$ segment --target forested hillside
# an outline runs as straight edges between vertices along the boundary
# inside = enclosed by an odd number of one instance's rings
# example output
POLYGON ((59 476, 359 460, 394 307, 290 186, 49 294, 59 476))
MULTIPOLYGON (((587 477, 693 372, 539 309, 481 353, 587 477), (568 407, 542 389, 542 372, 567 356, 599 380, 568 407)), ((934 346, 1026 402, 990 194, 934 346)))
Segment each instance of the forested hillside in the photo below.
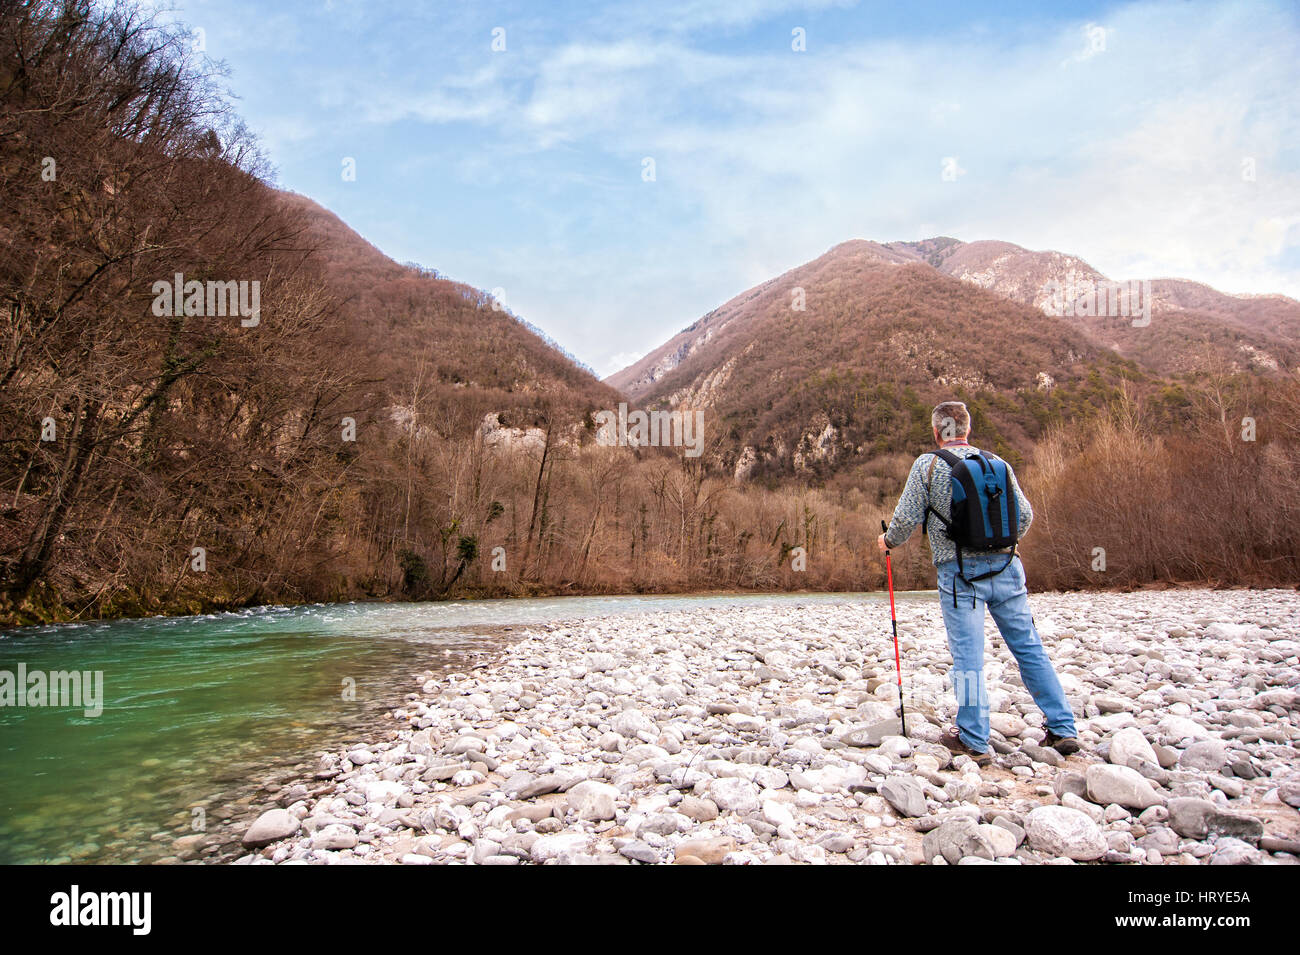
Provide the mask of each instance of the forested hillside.
MULTIPOLYGON (((311 199, 277 190, 258 151, 185 34, 152 20, 134 4, 63 1, 0 7, 0 622, 198 611, 278 602, 525 594, 750 589, 858 590, 880 586, 884 573, 872 545, 914 455, 928 446, 930 406, 955 395, 971 404, 977 440, 1016 463, 1041 515, 1029 542, 1038 586, 1130 586, 1158 580, 1293 581, 1299 576, 1300 405, 1289 345, 1294 302, 1228 297, 1192 283, 1164 283, 1158 344, 1107 343, 1110 332, 1046 314, 999 277, 1025 250, 965 248, 951 239, 886 245, 857 241, 737 296, 610 381, 603 384, 482 292, 429 270, 396 264, 311 199), (703 450, 599 445, 595 418, 625 398, 635 406, 703 412, 703 450), (986 283, 943 271, 959 262, 997 273, 986 283)), ((900 586, 929 586, 934 576, 922 546, 896 555, 900 586)))
POLYGON ((475 436, 489 411, 508 429, 579 422, 617 396, 474 289, 393 263, 315 203, 270 188, 259 154, 183 34, 158 25, 131 4, 52 3, 5 7, 0 27, 0 290, 6 316, 0 382, 0 558, 5 606, 15 619, 127 613, 390 593, 403 584, 403 570, 437 543, 468 549, 467 515, 442 519, 420 511, 418 497, 448 497, 415 474, 413 439, 475 436))

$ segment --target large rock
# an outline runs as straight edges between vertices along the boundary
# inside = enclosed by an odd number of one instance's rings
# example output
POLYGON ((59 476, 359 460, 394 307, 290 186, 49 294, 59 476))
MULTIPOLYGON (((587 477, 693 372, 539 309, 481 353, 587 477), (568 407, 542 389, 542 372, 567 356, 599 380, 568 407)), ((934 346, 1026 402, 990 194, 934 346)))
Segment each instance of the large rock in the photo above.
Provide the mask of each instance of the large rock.
POLYGON ((623 845, 619 850, 620 855, 638 862, 653 864, 660 861, 659 851, 644 842, 638 840, 623 845))
POLYGON ((520 778, 517 782, 507 785, 507 793, 514 795, 521 800, 525 800, 560 791, 565 783, 565 779, 557 774, 548 774, 532 778, 520 778))
POLYGON ((409 751, 415 755, 431 756, 440 750, 443 744, 440 734, 434 729, 428 728, 417 732, 413 735, 408 745, 409 751))
POLYGON ((853 747, 878 747, 886 737, 901 735, 900 721, 895 718, 875 723, 864 727, 859 727, 842 734, 838 737, 841 742, 853 747))
POLYGON ((743 814, 756 812, 760 808, 758 787, 744 779, 733 777, 724 777, 711 780, 707 787, 707 796, 720 810, 737 812, 743 814))
POLYGON ((567 831, 539 837, 533 842, 530 852, 530 856, 533 862, 540 864, 556 859, 563 855, 571 855, 584 852, 593 844, 594 837, 588 833, 567 831))
POLYGON ((990 713, 989 718, 991 728, 1006 737, 1019 737, 1027 728, 1026 722, 1020 717, 1014 714, 1004 713, 990 713))
POLYGON ((311 847, 315 850, 337 850, 353 848, 357 845, 358 839, 356 833, 350 826, 339 824, 330 824, 319 829, 312 838, 311 847))
POLYGON ((579 819, 589 821, 601 821, 614 819, 616 815, 616 801, 620 792, 615 786, 593 780, 586 780, 575 785, 566 793, 567 806, 576 813, 579 819))
POLYGON ((1210 865, 1242 865, 1255 864, 1261 860, 1262 855, 1258 850, 1238 839, 1229 837, 1225 837, 1218 840, 1210 859, 1210 865))
POLYGON ((1053 789, 1058 797, 1062 797, 1067 793, 1071 793, 1083 799, 1087 792, 1087 782, 1083 774, 1067 771, 1057 773, 1053 782, 1053 789))
POLYGON ((1116 765, 1136 768, 1135 764, 1144 761, 1159 765, 1158 757, 1153 747, 1140 730, 1135 727, 1127 727, 1116 732, 1110 741, 1109 762, 1116 765))
POLYGON ((640 732, 656 732, 656 725, 638 709, 632 708, 620 712, 612 721, 611 726, 613 731, 625 737, 634 737, 640 732))
POLYGON ((879 792, 900 815, 907 817, 916 817, 924 815, 928 810, 922 786, 911 776, 899 774, 891 776, 880 785, 879 792))
POLYGON ((933 863, 936 858, 941 857, 950 864, 956 864, 966 857, 974 856, 990 860, 995 858, 996 851, 989 839, 981 830, 975 818, 965 814, 955 814, 950 816, 923 837, 922 852, 927 863, 933 863))
POLYGON ((277 808, 263 812, 248 829, 242 839, 243 845, 250 848, 256 848, 292 836, 298 832, 301 824, 299 819, 284 809, 277 808))
POLYGON ((1176 833, 1186 838, 1203 839, 1208 835, 1208 818, 1218 808, 1208 800, 1188 797, 1170 799, 1167 807, 1170 814, 1169 825, 1176 833))
POLYGON ((1107 852, 1108 846, 1100 828, 1090 817, 1081 811, 1061 806, 1039 806, 1030 812, 1026 820, 1026 835, 1031 848, 1052 856, 1067 858, 1077 861, 1091 861, 1099 858, 1107 852))
POLYGON ((1178 763, 1179 768, 1211 773, 1220 773, 1227 764, 1228 759, 1227 748, 1222 741, 1215 739, 1208 739, 1192 743, 1182 754, 1178 763))
POLYGON ((449 763, 429 767, 421 776, 422 781, 429 783, 451 780, 457 773, 464 769, 464 763, 449 763))
POLYGON ((994 852, 995 858, 1002 858, 1014 855, 1019 843, 1017 835, 1007 829, 996 825, 986 824, 978 826, 977 831, 988 841, 994 852))
POLYGON ((1171 829, 1163 826, 1155 826, 1148 830, 1146 834, 1139 841, 1139 845, 1145 850, 1152 849, 1164 855, 1175 855, 1179 850, 1180 841, 1177 833, 1171 829))
POLYGON ((1105 817, 1105 811, 1101 805, 1096 805, 1072 793, 1067 792, 1061 796, 1060 803, 1064 806, 1083 812, 1099 824, 1103 824, 1105 817))
POLYGON ((1202 840, 1212 835, 1228 836, 1252 843, 1258 843, 1263 834, 1263 822, 1252 816, 1223 810, 1208 800, 1188 797, 1171 799, 1168 805, 1170 814, 1169 825, 1175 832, 1186 838, 1202 840))
POLYGON ((1126 766, 1099 764, 1094 764, 1086 770, 1087 799, 1101 805, 1117 804, 1127 808, 1140 810, 1163 803, 1163 799, 1140 773, 1126 766))
POLYGON ((716 804, 707 799, 702 799, 692 796, 685 796, 676 808, 678 812, 697 822, 707 822, 716 819, 720 813, 716 804))
POLYGON ((731 837, 724 836, 708 839, 689 840, 681 843, 676 847, 674 857, 677 864, 693 864, 684 860, 693 859, 707 865, 721 864, 726 856, 736 849, 736 841, 731 837))
POLYGON ((786 826, 793 826, 795 821, 792 811, 786 804, 773 799, 767 799, 762 802, 762 818, 770 825, 779 828, 786 826))
POLYGON ((1166 742, 1177 744, 1185 739, 1194 741, 1211 738, 1210 732, 1189 717, 1169 716, 1160 721, 1158 725, 1160 731, 1166 742))

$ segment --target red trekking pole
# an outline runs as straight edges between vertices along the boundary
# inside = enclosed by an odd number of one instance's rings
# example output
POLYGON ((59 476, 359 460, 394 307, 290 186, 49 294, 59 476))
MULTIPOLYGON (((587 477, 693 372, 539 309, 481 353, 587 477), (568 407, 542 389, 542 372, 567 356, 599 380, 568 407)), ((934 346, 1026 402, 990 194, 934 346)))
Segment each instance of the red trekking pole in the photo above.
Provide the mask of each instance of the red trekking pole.
MULTIPOLYGON (((887 547, 885 553, 892 627, 896 661, 896 670, 900 697, 899 704, 900 725, 903 737, 906 737, 906 729, 903 696, 903 687, 901 675, 901 660, 897 632, 897 624, 892 577, 892 565, 890 551, 887 547)), ((886 522, 882 519, 882 530, 887 534, 888 528, 886 522)))

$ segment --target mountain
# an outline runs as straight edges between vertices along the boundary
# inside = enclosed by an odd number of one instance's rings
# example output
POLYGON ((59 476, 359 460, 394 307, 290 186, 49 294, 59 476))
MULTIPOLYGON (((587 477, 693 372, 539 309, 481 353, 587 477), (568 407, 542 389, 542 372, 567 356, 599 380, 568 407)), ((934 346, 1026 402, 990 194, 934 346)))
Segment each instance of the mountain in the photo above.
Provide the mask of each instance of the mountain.
POLYGON ((715 413, 720 455, 737 476, 842 470, 883 451, 913 450, 928 437, 924 411, 940 398, 959 393, 970 404, 985 442, 1014 460, 1024 455, 1050 420, 1075 416, 1103 405, 1123 384, 1163 394, 1174 407, 1185 402, 1180 382, 1204 372, 1248 371, 1266 375, 1296 367, 1300 304, 1283 296, 1231 296, 1182 280, 1154 280, 1149 285, 1150 322, 1140 314, 1148 292, 1134 288, 1133 315, 1089 315, 1073 293, 1096 288, 1105 312, 1107 278, 1082 259, 1056 252, 1033 252, 1007 242, 965 242, 942 237, 915 242, 846 241, 815 260, 742 293, 688 327, 642 359, 605 380, 647 407, 703 407, 715 413))
POLYGON ((928 438, 928 411, 938 400, 956 394, 968 396, 977 428, 990 448, 1019 461, 1049 421, 1100 406, 1122 379, 1141 378, 1140 370, 1065 321, 954 278, 917 259, 917 254, 863 241, 849 241, 809 263, 735 297, 608 382, 646 405, 708 409, 717 456, 740 479, 766 473, 827 473, 865 463, 878 454, 919 448, 928 438))
POLYGON ((418 266, 397 264, 359 235, 334 214, 302 195, 280 192, 281 201, 307 222, 304 238, 321 264, 329 289, 341 300, 347 335, 372 387, 370 397, 409 405, 413 388, 421 391, 421 403, 433 402, 439 416, 459 431, 479 424, 485 414, 499 413, 504 424, 519 426, 535 423, 547 408, 580 416, 592 409, 615 407, 621 397, 532 326, 495 303, 487 293, 418 266))
POLYGON ((1070 291, 1082 291, 1114 281, 1078 257, 1052 251, 1032 251, 1004 241, 963 242, 945 237, 915 242, 893 242, 884 247, 897 256, 912 256, 951 276, 1045 311, 1053 308, 1094 341, 1131 358, 1155 373, 1170 374, 1249 369, 1269 371, 1296 367, 1300 355, 1300 302, 1282 295, 1228 295, 1199 283, 1178 279, 1151 279, 1138 293, 1138 302, 1150 291, 1150 325, 1135 324, 1128 316, 1082 315, 1069 306, 1070 291))
MULTIPOLYGON (((1200 283, 1179 279, 1149 279, 1152 325, 1135 327, 1128 316, 1087 316, 1059 306, 1070 292, 1115 281, 1076 256, 1053 251, 1032 251, 1008 242, 985 240, 967 243, 945 236, 920 241, 880 243, 857 239, 836 249, 854 248, 856 255, 893 265, 924 264, 961 281, 1042 311, 1052 311, 1055 296, 1056 313, 1091 341, 1135 360, 1143 367, 1158 374, 1237 369, 1274 370, 1295 368, 1300 362, 1300 302, 1282 295, 1227 295, 1200 283)), ((765 282, 707 315, 634 364, 606 378, 607 382, 636 399, 649 394, 656 382, 713 339, 742 305, 770 286, 765 282)))

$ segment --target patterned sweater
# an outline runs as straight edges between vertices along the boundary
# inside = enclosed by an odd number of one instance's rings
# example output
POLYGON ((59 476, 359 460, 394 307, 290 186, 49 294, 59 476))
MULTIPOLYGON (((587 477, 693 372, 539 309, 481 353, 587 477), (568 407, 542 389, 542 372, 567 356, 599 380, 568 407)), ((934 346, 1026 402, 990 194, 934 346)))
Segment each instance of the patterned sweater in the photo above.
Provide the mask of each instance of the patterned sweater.
MULTIPOLYGON (((886 535, 886 543, 891 549, 902 545, 924 521, 928 504, 946 519, 950 519, 952 495, 951 468, 933 452, 926 452, 918 457, 911 468, 906 484, 895 510, 886 535), (932 478, 927 491, 927 477, 932 459, 935 463, 932 478)), ((928 526, 928 537, 935 565, 956 559, 956 547, 947 535, 943 522, 931 516, 928 526)), ((1033 519, 1032 508, 1012 473, 1011 479, 1019 510, 1019 537, 1023 538, 1033 519)), ((972 445, 946 445, 947 450, 962 457, 969 457, 978 451, 972 445)))

